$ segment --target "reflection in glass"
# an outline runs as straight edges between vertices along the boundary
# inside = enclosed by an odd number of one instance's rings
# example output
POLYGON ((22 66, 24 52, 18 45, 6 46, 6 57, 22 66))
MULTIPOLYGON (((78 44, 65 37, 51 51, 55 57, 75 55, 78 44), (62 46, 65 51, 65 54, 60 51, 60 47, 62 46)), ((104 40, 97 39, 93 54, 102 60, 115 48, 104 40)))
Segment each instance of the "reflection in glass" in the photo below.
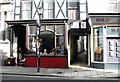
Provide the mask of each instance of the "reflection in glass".
POLYGON ((94 36, 93 42, 94 44, 93 43, 94 56, 94 60, 97 61, 101 61, 102 63, 103 59, 103 28, 101 27, 100 27, 93 29, 94 34, 93 32, 94 36))
POLYGON ((57 25, 56 28, 56 33, 59 34, 64 34, 64 25, 57 25))
POLYGON ((34 36, 29 36, 29 46, 28 53, 31 54, 35 53, 36 51, 36 45, 35 47, 36 43, 36 37, 34 36))
POLYGON ((42 33, 41 31, 41 36, 40 36, 42 40, 40 49, 42 50, 40 50, 43 54, 46 49, 47 54, 50 54, 51 53, 53 48, 54 48, 55 44, 54 46, 54 38, 55 36, 53 32, 47 31, 43 31, 42 33))

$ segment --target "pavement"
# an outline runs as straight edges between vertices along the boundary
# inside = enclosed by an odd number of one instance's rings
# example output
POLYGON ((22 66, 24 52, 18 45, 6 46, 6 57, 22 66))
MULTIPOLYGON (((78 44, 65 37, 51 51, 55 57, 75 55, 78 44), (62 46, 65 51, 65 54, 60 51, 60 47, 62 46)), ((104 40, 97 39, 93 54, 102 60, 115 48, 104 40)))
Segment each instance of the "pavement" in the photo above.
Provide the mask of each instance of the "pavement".
POLYGON ((75 79, 81 79, 79 78, 85 79, 89 78, 93 79, 98 78, 96 79, 100 78, 104 79, 113 78, 120 79, 119 77, 120 77, 118 72, 113 70, 109 70, 99 69, 84 67, 79 67, 71 66, 67 69, 63 69, 62 67, 62 69, 58 68, 40 68, 40 72, 37 72, 37 68, 33 67, 29 67, 13 66, 1 66, 2 69, 0 69, 0 74, 5 74, 10 75, 8 74, 13 75, 21 75, 36 76, 43 76, 58 77, 65 77, 75 79))

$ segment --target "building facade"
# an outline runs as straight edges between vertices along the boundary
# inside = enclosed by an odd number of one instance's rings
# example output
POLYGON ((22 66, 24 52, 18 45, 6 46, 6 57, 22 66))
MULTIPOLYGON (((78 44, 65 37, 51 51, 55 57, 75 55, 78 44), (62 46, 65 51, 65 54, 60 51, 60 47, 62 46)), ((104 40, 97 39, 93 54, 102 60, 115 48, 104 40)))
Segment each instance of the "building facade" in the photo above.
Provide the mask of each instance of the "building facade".
MULTIPOLYGON (((100 3, 96 5, 94 4, 95 0, 88 1, 86 0, 49 0, 39 0, 41 1, 35 0, 13 0, 12 3, 11 12, 9 20, 6 21, 8 28, 10 28, 10 39, 8 39, 10 43, 10 52, 8 53, 12 53, 8 56, 12 56, 16 57, 17 63, 25 58, 26 58, 26 66, 37 66, 37 58, 39 53, 40 55, 40 67, 54 67, 67 68, 71 66, 71 62, 75 60, 79 53, 86 51, 85 59, 87 66, 89 66, 101 68, 108 68, 112 65, 118 66, 119 52, 119 25, 117 20, 119 20, 119 13, 118 7, 119 1, 117 0, 106 0, 102 1, 100 0, 100 3), (102 53, 102 56, 95 55, 96 48, 98 48, 98 53, 102 53), (18 55, 19 53, 19 48, 21 48, 22 52, 22 58, 18 55), (111 35, 111 32, 113 32, 114 35, 111 35), (113 47, 115 48, 113 51, 113 47)), ((3 17, 1 12, 1 20, 3 18, 2 17, 7 18, 5 13, 3 17)), ((6 25, 5 24, 1 21, 1 24, 6 25)), ((4 28, 1 29, 5 30, 4 28)))
MULTIPOLYGON (((102 5, 97 5, 96 8, 93 8, 89 9, 89 17, 90 17, 92 22, 91 33, 91 66, 94 67, 108 69, 114 69, 118 70, 120 66, 119 61, 119 54, 120 56, 119 50, 120 46, 119 48, 120 40, 119 31, 120 27, 119 22, 119 15, 120 17, 119 10, 119 1, 117 0, 105 0, 105 3, 101 6, 102 5), (98 10, 97 9, 101 7, 102 10, 98 10), (93 11, 96 10, 97 10, 97 11, 93 11)), ((90 3, 89 5, 91 5, 90 3)))
POLYGON ((11 19, 12 19, 13 12, 12 8, 13 10, 13 4, 12 0, 1 0, 0 3, 0 51, 1 55, 0 53, 1 61, 3 59, 7 59, 5 58, 10 57, 10 53, 11 55, 10 50, 10 43, 11 45, 10 40, 10 30, 5 22, 6 20, 11 19))

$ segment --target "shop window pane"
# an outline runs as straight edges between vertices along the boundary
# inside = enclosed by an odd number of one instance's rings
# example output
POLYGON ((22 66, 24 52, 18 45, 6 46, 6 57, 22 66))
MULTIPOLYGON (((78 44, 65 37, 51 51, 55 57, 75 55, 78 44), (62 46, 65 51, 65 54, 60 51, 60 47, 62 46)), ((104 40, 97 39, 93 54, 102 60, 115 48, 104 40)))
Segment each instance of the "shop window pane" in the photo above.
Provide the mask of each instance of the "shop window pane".
POLYGON ((52 25, 48 26, 47 25, 47 30, 55 31, 54 30, 54 26, 52 25))
POLYGON ((29 36, 29 47, 28 54, 35 54, 36 52, 36 45, 35 47, 36 43, 36 39, 35 36, 29 36))
POLYGON ((103 28, 102 27, 98 27, 100 28, 93 29, 94 35, 93 44, 94 42, 93 46, 94 54, 94 61, 98 61, 102 62, 103 60, 103 28))
POLYGON ((57 25, 56 28, 56 33, 59 34, 64 34, 64 25, 57 25))
POLYGON ((101 61, 102 63, 103 59, 103 38, 94 38, 94 43, 93 41, 94 45, 94 61, 101 61))
POLYGON ((36 30, 37 27, 35 26, 30 26, 30 32, 29 30, 30 34, 36 34, 37 31, 36 30))
POLYGON ((54 33, 49 31, 43 31, 42 33, 41 31, 41 36, 40 36, 42 40, 41 44, 40 51, 42 54, 42 55, 46 55, 51 54, 54 47, 54 42, 55 44, 54 39, 55 36, 54 33))
POLYGON ((93 30, 94 32, 94 37, 103 36, 103 28, 101 27, 98 28, 93 30))
POLYGON ((56 44, 57 54, 64 55, 64 36, 56 36, 56 44))
POLYGON ((41 26, 41 30, 45 30, 45 26, 41 26))

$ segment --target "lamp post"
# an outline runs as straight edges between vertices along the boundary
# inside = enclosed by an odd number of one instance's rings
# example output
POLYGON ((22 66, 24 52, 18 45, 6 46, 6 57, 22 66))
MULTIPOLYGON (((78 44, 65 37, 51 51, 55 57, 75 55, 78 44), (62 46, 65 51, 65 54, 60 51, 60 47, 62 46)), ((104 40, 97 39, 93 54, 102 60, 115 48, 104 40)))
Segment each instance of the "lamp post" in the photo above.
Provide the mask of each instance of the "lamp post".
POLYGON ((40 72, 40 38, 39 40, 41 26, 41 18, 42 12, 42 8, 40 8, 42 7, 38 8, 37 13, 38 11, 39 20, 38 24, 39 23, 37 31, 37 53, 38 57, 37 68, 37 72, 40 72))

